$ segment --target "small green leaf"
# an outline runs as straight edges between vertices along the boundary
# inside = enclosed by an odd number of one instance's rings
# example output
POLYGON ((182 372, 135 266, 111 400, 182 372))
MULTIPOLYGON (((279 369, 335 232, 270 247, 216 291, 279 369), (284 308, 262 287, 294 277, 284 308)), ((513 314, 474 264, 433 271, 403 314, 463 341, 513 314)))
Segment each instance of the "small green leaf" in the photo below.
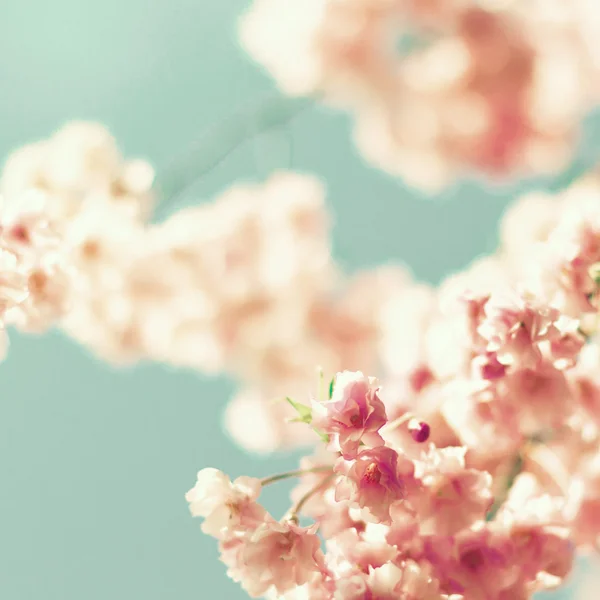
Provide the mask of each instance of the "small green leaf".
POLYGON ((334 386, 335 382, 335 378, 332 378, 329 385, 329 394, 328 392, 329 399, 331 399, 333 395, 334 386))
POLYGON ((324 443, 329 443, 330 439, 329 435, 323 433, 314 428, 313 429, 321 439, 324 443))
MULTIPOLYGON (((286 396, 286 401, 295 409, 299 416, 293 419, 289 420, 289 422, 295 422, 304 423, 310 425, 312 422, 312 410, 309 406, 296 402, 290 398, 286 396)), ((329 435, 323 433, 319 431, 313 427, 313 429, 321 439, 325 443, 329 443, 330 440, 329 435)))
POLYGON ((312 423, 312 410, 309 406, 296 402, 290 398, 286 396, 286 401, 295 409, 299 416, 299 418, 293 420, 296 422, 302 422, 308 424, 312 423))

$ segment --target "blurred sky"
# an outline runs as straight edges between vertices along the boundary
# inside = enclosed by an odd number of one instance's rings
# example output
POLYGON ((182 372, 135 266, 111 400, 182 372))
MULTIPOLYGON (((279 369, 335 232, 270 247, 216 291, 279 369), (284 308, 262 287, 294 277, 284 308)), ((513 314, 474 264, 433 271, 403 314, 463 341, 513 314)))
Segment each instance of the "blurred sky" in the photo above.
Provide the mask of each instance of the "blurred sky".
MULTIPOLYGON (((124 371, 106 367, 57 333, 37 339, 13 334, 9 359, 0 366, 0 538, 0 598, 11 600, 166 600, 219 597, 234 600, 245 597, 225 576, 212 541, 204 538, 189 515, 183 497, 201 466, 216 466, 235 476, 243 473, 260 476, 295 465, 295 455, 264 459, 245 456, 221 431, 221 408, 233 389, 232 383, 148 364, 124 371)), ((271 81, 241 53, 235 39, 235 22, 247 1, 169 0, 21 0, 0 2, 0 154, 4 157, 17 146, 46 136, 69 119, 95 119, 109 126, 127 155, 148 157, 160 173, 207 129, 242 107, 273 97, 271 81)), ((497 220, 516 187, 493 191, 471 184, 460 185, 438 198, 426 200, 385 175, 366 168, 352 146, 347 120, 322 108, 304 111, 288 130, 249 143, 198 182, 183 201, 200 203, 235 180, 262 177, 274 168, 292 167, 318 174, 326 180, 334 218, 334 254, 350 270, 390 260, 406 262, 419 277, 433 282, 465 265, 477 255, 495 247, 497 220)), ((273 510, 283 512, 288 488, 284 485, 266 495, 273 510)), ((210 156, 212 141, 202 152, 210 156)))

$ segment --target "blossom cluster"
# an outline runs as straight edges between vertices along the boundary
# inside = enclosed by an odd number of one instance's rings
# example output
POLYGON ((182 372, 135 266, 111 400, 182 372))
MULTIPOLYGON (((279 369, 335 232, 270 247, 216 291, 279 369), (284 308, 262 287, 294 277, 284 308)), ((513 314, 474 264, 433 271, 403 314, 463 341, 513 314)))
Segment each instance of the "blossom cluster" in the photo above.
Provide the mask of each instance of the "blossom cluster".
MULTIPOLYGON (((540 398, 555 398, 556 415, 548 414, 551 424, 569 415, 564 390, 585 386, 577 382, 593 370, 596 341, 590 340, 574 369, 572 353, 596 330, 598 275, 592 271, 600 261, 600 183, 592 174, 557 195, 530 193, 509 209, 501 226, 501 246, 495 254, 478 260, 464 272, 450 277, 437 289, 413 281, 405 268, 388 264, 348 276, 332 261, 324 185, 312 176, 291 172, 276 172, 263 183, 235 185, 211 202, 179 211, 162 223, 150 223, 153 169, 143 161, 122 159, 111 136, 102 127, 88 123, 71 123, 48 140, 23 148, 9 159, 0 182, 5 199, 3 215, 3 321, 37 332, 55 324, 105 359, 120 363, 149 359, 211 373, 227 371, 242 385, 224 414, 228 430, 240 445, 259 452, 311 442, 309 430, 289 421, 291 406, 272 400, 290 395, 300 397, 312 391, 316 366, 329 377, 344 369, 360 369, 377 375, 396 396, 391 414, 417 404, 427 417, 444 423, 436 435, 476 445, 474 435, 497 450, 500 438, 512 449, 526 432, 500 426, 493 441, 484 432, 482 410, 501 406, 505 419, 517 419, 526 430, 525 406, 534 402, 534 387, 540 398), (513 348, 511 324, 530 317, 530 304, 547 308, 533 325, 544 331, 528 351, 513 348), (504 334, 494 330, 508 317, 504 334), (544 369, 531 366, 539 356, 544 369)), ((587 404, 594 402, 595 387, 586 386, 587 404)))
MULTIPOLYGON (((304 394, 318 364, 331 375, 343 368, 376 368, 379 329, 377 320, 383 298, 406 285, 408 275, 402 267, 384 267, 348 276, 331 260, 330 217, 326 205, 324 184, 314 176, 288 171, 275 172, 263 183, 234 185, 211 201, 177 211, 161 223, 151 223, 153 170, 145 161, 123 159, 114 140, 101 125, 79 122, 66 125, 49 139, 26 146, 8 158, 0 182, 9 216, 24 205, 23 197, 35 196, 43 218, 53 225, 56 249, 66 261, 71 277, 52 275, 53 299, 46 299, 48 325, 55 325, 102 358, 119 365, 150 359, 207 373, 229 372, 243 385, 225 416, 233 435, 246 446, 263 451, 309 439, 301 428, 282 428, 280 422, 290 414, 289 407, 272 404, 271 398, 293 393, 304 394), (247 411, 262 417, 263 426, 248 436, 245 427, 247 411)), ((12 277, 14 269, 8 265, 7 277, 12 277)))
POLYGON ((69 264, 62 247, 60 234, 44 210, 44 199, 33 193, 22 195, 18 210, 4 206, 0 218, 0 359, 5 357, 8 341, 5 330, 5 325, 14 325, 26 331, 42 332, 53 325, 67 311, 69 298, 65 291, 73 280, 69 264))
MULTIPOLYGON (((230 405, 231 419, 238 416, 238 440, 255 450, 254 438, 264 439, 265 427, 254 427, 267 412, 283 443, 322 439, 315 452, 301 460, 300 469, 287 475, 300 477, 289 513, 279 522, 257 503, 261 488, 286 476, 230 481, 224 474, 205 468, 187 497, 193 514, 205 518, 204 532, 217 537, 228 572, 252 597, 345 599, 376 598, 499 600, 530 598, 535 592, 559 585, 570 573, 574 554, 600 548, 600 347, 598 333, 600 281, 600 182, 592 173, 559 194, 528 194, 509 208, 502 223, 500 248, 434 288, 411 280, 394 268, 378 272, 377 301, 370 306, 373 337, 358 343, 355 358, 377 371, 378 379, 343 368, 334 376, 326 399, 314 394, 308 404, 250 399, 230 405), (300 528, 300 517, 312 518, 313 525, 300 528), (285 407, 297 415, 285 424, 285 407), (303 429, 305 436, 289 434, 303 429)), ((301 346, 291 349, 292 356, 306 349, 301 346)), ((317 364, 325 355, 313 355, 317 364)))
POLYGON ((0 216, 1 277, 2 281, 0 323, 14 326, 25 331, 40 332, 55 326, 67 327, 67 323, 90 298, 102 293, 102 287, 93 288, 101 272, 107 282, 120 264, 119 248, 113 242, 119 232, 149 216, 152 200, 151 188, 154 177, 152 168, 143 160, 123 160, 114 140, 102 125, 84 122, 71 122, 49 139, 25 146, 11 155, 5 165, 0 182, 2 201, 0 216))
POLYGON ((255 0, 240 23, 240 39, 245 50, 271 73, 286 94, 316 96, 349 111, 354 118, 356 143, 367 161, 421 188, 435 191, 456 177, 473 172, 495 177, 552 172, 568 162, 581 119, 598 101, 600 58, 595 40, 600 28, 600 14, 594 4, 585 0, 513 0, 482 2, 478 0, 307 0, 300 3, 283 0, 255 0))
MULTIPOLYGON (((207 468, 199 472, 196 484, 186 495, 193 515, 203 517, 202 531, 216 538, 230 577, 239 582, 251 597, 348 600, 404 598, 408 600, 498 600, 528 598, 537 591, 556 587, 570 572, 578 539, 572 537, 575 515, 582 501, 568 503, 563 496, 540 489, 536 475, 524 468, 513 483, 507 498, 495 487, 502 478, 473 465, 467 446, 435 446, 435 427, 408 412, 392 421, 388 416, 378 381, 359 372, 344 371, 335 376, 328 399, 313 399, 310 405, 296 405, 303 421, 317 431, 323 441, 313 456, 303 459, 300 470, 265 479, 241 477, 233 482, 219 470, 207 468), (299 476, 299 482, 292 494, 293 506, 281 520, 274 519, 258 501, 262 487, 286 477, 299 476), (313 520, 309 526, 300 526, 301 516, 313 520)), ((531 454, 538 443, 531 438, 531 454)))
MULTIPOLYGON (((27 145, 9 157, 0 178, 0 360, 7 349, 6 327, 39 333, 55 326, 107 361, 120 364, 151 360, 212 374, 227 372, 241 385, 223 415, 229 433, 244 448, 264 453, 285 447, 308 449, 297 470, 261 479, 243 476, 233 481, 218 469, 204 468, 186 497, 205 534, 215 537, 229 576, 252 597, 288 600, 526 600, 539 591, 559 587, 570 574, 576 554, 600 549, 600 175, 592 173, 557 194, 530 193, 511 206, 501 222, 499 248, 435 287, 415 281, 404 266, 389 264, 348 275, 333 259, 325 185, 315 176, 289 171, 274 172, 263 183, 235 183, 211 201, 177 211, 161 223, 152 221, 155 171, 145 160, 125 158, 104 126, 73 121, 48 139, 27 145), (259 502, 263 487, 296 477, 289 511, 278 520, 259 502)), ((425 190, 436 190, 464 174, 481 174, 490 179, 555 172, 570 161, 582 118, 600 99, 600 9, 590 0, 255 0, 240 22, 240 42, 247 52, 270 72, 286 95, 314 97, 351 114, 356 144, 368 162, 425 190)))
MULTIPOLYGON (((299 347, 307 329, 326 323, 335 330, 336 324, 329 319, 335 299, 327 297, 340 276, 332 263, 323 186, 316 178, 289 172, 274 173, 263 185, 236 185, 212 202, 178 211, 162 223, 151 223, 154 172, 146 161, 123 159, 111 135, 99 124, 76 121, 65 126, 49 139, 26 146, 9 156, 0 181, 5 206, 2 243, 5 279, 3 303, 7 311, 16 300, 31 305, 34 300, 24 281, 40 261, 54 272, 48 274, 48 286, 38 273, 30 281, 45 288, 44 307, 40 296, 24 318, 25 305, 9 319, 30 329, 35 325, 33 312, 46 311, 46 326, 56 325, 103 358, 119 364, 149 358, 210 373, 226 370, 242 376, 251 372, 254 382, 272 380, 285 370, 291 374, 307 365, 280 362, 289 346, 299 347), (61 272, 55 256, 61 256, 71 278, 61 272), (262 331, 272 332, 270 337, 259 336, 262 331)), ((336 336, 323 331, 324 337, 336 336)))

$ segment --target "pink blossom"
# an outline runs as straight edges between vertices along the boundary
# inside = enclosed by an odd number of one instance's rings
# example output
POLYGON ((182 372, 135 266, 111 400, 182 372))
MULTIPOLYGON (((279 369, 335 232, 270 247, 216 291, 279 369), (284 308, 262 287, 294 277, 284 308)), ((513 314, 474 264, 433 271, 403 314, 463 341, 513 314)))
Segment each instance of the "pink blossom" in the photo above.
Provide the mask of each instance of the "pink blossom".
POLYGON ((355 455, 361 443, 371 447, 382 445, 383 441, 378 431, 386 422, 385 408, 378 395, 379 386, 377 380, 373 378, 366 377, 360 372, 345 372, 337 374, 331 400, 322 403, 313 401, 313 426, 318 430, 323 433, 335 436, 335 440, 343 455, 350 458, 355 455))
POLYGON ((531 587, 535 590, 551 589, 558 586, 568 575, 573 567, 575 551, 575 546, 568 536, 568 530, 563 528, 540 527, 539 525, 514 525, 510 532, 510 539, 515 547, 515 563, 521 566, 521 577, 533 583, 531 587))
POLYGON ((569 508, 571 512, 573 532, 573 537, 578 546, 586 548, 597 548, 600 541, 600 457, 596 452, 593 456, 581 457, 579 467, 573 476, 568 489, 569 508))
POLYGON ((559 309, 567 316, 578 318, 595 311, 594 302, 597 287, 590 273, 590 269, 600 258, 599 234, 600 230, 600 214, 597 203, 599 187, 597 178, 588 176, 577 181, 568 188, 549 198, 552 203, 555 216, 543 241, 532 243, 523 251, 521 260, 515 266, 522 280, 527 281, 528 287, 539 297, 559 309))
POLYGON ((516 3, 495 7, 465 3, 377 0, 336 2, 312 0, 299 6, 288 6, 280 0, 256 0, 241 21, 240 36, 243 47, 271 73, 282 90, 291 95, 315 95, 353 113, 357 146, 368 161, 427 190, 436 190, 470 168, 494 177, 513 173, 537 173, 560 169, 568 160, 579 121, 594 101, 588 82, 595 79, 599 69, 577 6, 546 12, 516 3), (401 53, 392 41, 406 34, 427 32, 429 44, 401 53))
POLYGON ((413 370, 409 375, 409 379, 411 387, 416 393, 420 392, 427 386, 435 381, 435 377, 430 368, 425 365, 421 365, 413 370))
POLYGON ((565 374, 544 361, 535 368, 525 368, 517 370, 506 379, 506 399, 512 404, 519 415, 519 429, 526 434, 537 433, 544 430, 549 430, 559 427, 574 411, 574 404, 571 390, 565 374))
POLYGON ((401 450, 413 458, 419 458, 423 452, 428 450, 431 442, 440 447, 459 445, 459 439, 442 413, 442 409, 447 399, 446 385, 438 382, 429 384, 420 393, 414 393, 406 384, 406 379, 398 382, 388 382, 382 389, 382 401, 384 401, 389 418, 388 422, 380 429, 380 433, 388 446, 397 450, 401 450), (424 423, 427 427, 423 431, 428 430, 429 436, 426 441, 415 441, 415 432, 420 431, 424 423))
POLYGON ((523 442, 523 435, 519 427, 519 415, 518 406, 514 406, 497 394, 495 388, 468 380, 457 379, 446 385, 444 389, 445 396, 441 411, 448 425, 456 435, 460 445, 468 446, 470 457, 476 457, 478 468, 489 462, 493 463, 500 458, 513 455, 523 442))
POLYGON ((559 336, 550 342, 549 354, 555 367, 562 369, 571 368, 576 364, 577 358, 585 343, 585 338, 581 333, 579 327, 580 325, 578 321, 570 320, 569 323, 560 328, 560 332, 559 336))
POLYGON ((69 266, 66 260, 58 256, 46 256, 38 264, 31 268, 27 276, 27 296, 24 301, 10 311, 6 319, 23 330, 36 332, 40 333, 57 324, 67 313, 73 301, 71 294, 75 273, 69 266))
POLYGON ((4 206, 0 220, 0 251, 2 255, 3 271, 0 275, 0 286, 4 289, 0 294, 0 318, 22 330, 41 332, 59 323, 68 311, 71 305, 74 273, 61 227, 51 221, 48 210, 48 197, 40 193, 30 192, 14 198, 12 204, 4 206))
POLYGON ((504 533, 494 531, 487 526, 474 530, 466 530, 453 538, 439 538, 435 536, 425 542, 425 555, 433 567, 434 574, 439 578, 443 590, 452 593, 464 594, 470 600, 500 600, 506 598, 521 598, 517 590, 524 587, 526 583, 523 579, 520 566, 514 560, 514 546, 504 533), (516 595, 509 596, 509 592, 516 595))
POLYGON ((385 537, 377 537, 369 534, 369 525, 364 531, 359 533, 354 529, 348 529, 327 540, 327 552, 328 562, 330 566, 337 563, 342 566, 346 563, 351 564, 360 570, 366 573, 372 568, 378 568, 398 557, 398 549, 388 543, 385 537))
POLYGON ((560 335, 555 324, 560 314, 557 310, 537 304, 532 298, 515 296, 511 298, 504 298, 500 296, 492 296, 485 306, 483 319, 477 331, 487 342, 486 347, 488 351, 494 352, 501 363, 508 365, 518 364, 526 366, 535 366, 541 358, 540 343, 554 340, 560 335))
POLYGON ((2 193, 8 198, 14 198, 27 191, 36 190, 50 196, 52 200, 49 204, 50 215, 60 218, 71 218, 79 212, 88 208, 90 204, 107 204, 122 217, 138 220, 147 220, 153 201, 152 187, 155 172, 147 162, 139 159, 126 160, 121 156, 115 140, 103 126, 97 123, 78 121, 72 121, 65 125, 49 138, 23 147, 9 157, 2 172, 1 187, 2 193))
POLYGON ((493 498, 491 489, 492 479, 491 474, 465 467, 466 448, 445 448, 443 449, 432 449, 424 460, 417 466, 417 474, 424 488, 421 502, 414 502, 420 521, 429 521, 429 530, 441 534, 451 534, 485 520, 486 515, 492 504, 493 498))
POLYGON ((531 472, 524 469, 515 479, 508 493, 508 497, 495 517, 495 521, 511 527, 516 525, 521 526, 546 526, 564 530, 569 524, 571 511, 567 504, 566 498, 561 495, 550 495, 538 477, 531 472))
MULTIPOLYGON (((448 596, 441 594, 438 581, 434 578, 426 565, 420 565, 413 561, 409 560, 399 564, 388 563, 376 569, 371 569, 369 577, 369 584, 373 600, 394 600, 398 598, 405 600, 442 600, 448 596)), ((460 596, 453 599, 460 600, 460 596)))
MULTIPOLYGON (((594 312, 596 308, 593 302, 597 292, 597 286, 590 275, 590 268, 600 260, 600 230, 596 227, 591 226, 586 222, 581 222, 577 228, 570 232, 573 239, 564 242, 565 244, 562 248, 563 263, 559 265, 559 284, 562 288, 565 300, 573 311, 587 312, 594 312)), ((562 233, 559 228, 555 234, 557 241, 550 240, 550 243, 560 243, 559 235, 562 233)))
MULTIPOLYGON (((318 525, 321 535, 326 539, 330 539, 343 532, 349 531, 364 532, 366 524, 363 517, 352 503, 347 499, 342 499, 338 497, 335 478, 331 480, 331 473, 307 473, 300 477, 300 483, 292 490, 291 499, 294 504, 305 498, 301 514, 310 517, 318 525)), ((309 459, 302 459, 301 468, 307 470, 315 466, 317 460, 322 464, 327 464, 327 460, 333 458, 330 453, 328 459, 322 455, 309 459)))
POLYGON ((303 504, 301 514, 309 517, 319 525, 319 530, 325 539, 329 539, 341 532, 350 530, 363 531, 366 524, 356 515, 352 516, 351 504, 346 501, 337 501, 335 491, 335 479, 331 478, 331 472, 310 472, 313 468, 330 464, 332 468, 335 461, 335 455, 327 451, 324 446, 320 446, 315 455, 302 458, 300 462, 300 469, 305 471, 292 491, 291 496, 292 503, 296 504, 308 495, 308 499, 303 504))
POLYGON ((222 559, 228 567, 228 575, 235 581, 239 582, 251 597, 260 597, 273 588, 280 594, 319 578, 325 569, 324 562, 319 539, 316 534, 316 528, 301 528, 289 522, 279 523, 268 517, 264 522, 258 525, 255 529, 221 542, 222 559))
POLYGON ((410 460, 389 448, 381 446, 359 452, 356 458, 350 461, 340 458, 334 470, 346 476, 337 484, 336 500, 348 499, 362 508, 366 509, 375 521, 389 522, 391 505, 404 499, 414 483, 413 473, 414 465, 410 460))
POLYGON ((4 319, 6 311, 13 307, 18 305, 26 299, 28 293, 27 280, 26 274, 20 270, 17 256, 12 252, 0 249, 0 319, 4 319))
POLYGON ((439 584, 431 575, 427 567, 410 560, 403 562, 389 562, 379 567, 369 569, 368 573, 353 573, 336 582, 336 591, 334 595, 334 600, 396 600, 400 598, 404 600, 445 600, 449 598, 453 600, 461 600, 462 596, 457 595, 449 596, 440 592, 439 584))
POLYGON ((560 213, 560 208, 554 198, 548 193, 538 191, 521 196, 508 206, 503 215, 500 226, 501 246, 503 252, 511 263, 521 262, 535 244, 545 242, 557 223, 560 213))
POLYGON ((580 355, 576 367, 569 372, 569 380, 571 384, 573 392, 573 398, 580 407, 588 423, 594 423, 596 427, 600 427, 600 346, 595 343, 593 344, 587 344, 580 355))
POLYGON ((189 503, 192 515, 203 517, 202 532, 222 540, 230 537, 238 531, 245 531, 256 526, 264 520, 266 513, 256 502, 261 490, 260 480, 248 477, 239 477, 232 483, 228 476, 216 469, 210 468, 205 468, 198 473, 196 485, 186 495, 186 499, 189 503))
POLYGON ((476 356, 473 360, 473 365, 474 369, 482 379, 489 381, 495 381, 504 377, 507 371, 507 366, 499 361, 495 352, 488 352, 476 356))
POLYGON ((345 277, 329 292, 316 298, 309 311, 307 328, 318 344, 321 366, 328 366, 328 371, 351 370, 370 370, 377 369, 379 365, 379 347, 387 326, 383 316, 384 307, 391 296, 406 289, 409 283, 407 274, 404 268, 392 265, 385 266, 359 272, 349 277, 345 277))
POLYGON ((360 571, 356 571, 348 574, 335 583, 335 592, 333 598, 335 600, 364 600, 369 598, 370 591, 368 587, 368 575, 360 571))
POLYGON ((506 530, 493 524, 462 531, 453 538, 440 538, 435 536, 425 542, 424 554, 433 566, 434 574, 439 577, 443 590, 466 594, 467 598, 475 600, 502 600, 509 598, 529 598, 529 592, 552 588, 571 570, 573 558, 573 547, 565 536, 564 531, 546 528, 542 525, 514 526, 506 530))

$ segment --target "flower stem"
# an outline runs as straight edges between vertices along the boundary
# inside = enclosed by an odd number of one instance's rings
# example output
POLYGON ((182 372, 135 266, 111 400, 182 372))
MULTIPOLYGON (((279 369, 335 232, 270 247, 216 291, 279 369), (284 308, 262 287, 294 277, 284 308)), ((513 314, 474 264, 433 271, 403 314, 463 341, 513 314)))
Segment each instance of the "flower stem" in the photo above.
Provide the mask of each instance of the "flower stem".
POLYGON ((504 488, 499 496, 495 499, 493 504, 486 517, 488 522, 493 520, 508 497, 510 491, 516 479, 521 472, 524 466, 524 460, 523 453, 519 452, 516 456, 509 472, 506 477, 504 488))
POLYGON ((321 401, 325 399, 324 392, 324 372, 322 367, 318 367, 318 375, 319 379, 318 384, 318 400, 321 401))
POLYGON ((325 487, 336 477, 337 473, 331 473, 299 499, 300 500, 290 509, 285 518, 296 522, 298 521, 298 515, 308 500, 325 487))
POLYGON ((279 481, 287 479, 296 477, 300 477, 306 474, 315 473, 326 473, 332 470, 332 466, 318 466, 313 468, 296 470, 274 475, 261 480, 261 484, 263 487, 279 481))
POLYGON ((408 411, 398 418, 384 425, 385 430, 393 430, 397 428, 401 425, 415 418, 414 414, 408 411))

